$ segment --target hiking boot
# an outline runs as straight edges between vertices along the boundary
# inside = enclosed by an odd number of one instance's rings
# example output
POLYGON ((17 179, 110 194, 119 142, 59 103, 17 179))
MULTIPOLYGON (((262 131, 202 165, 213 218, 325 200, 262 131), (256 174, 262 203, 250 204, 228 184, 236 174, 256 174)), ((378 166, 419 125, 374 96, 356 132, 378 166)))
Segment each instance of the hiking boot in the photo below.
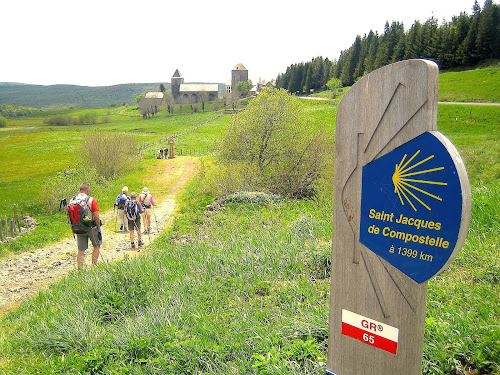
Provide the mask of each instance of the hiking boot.
POLYGON ((140 247, 144 245, 144 243, 141 239, 138 243, 139 248, 140 247))
POLYGON ((131 244, 131 248, 135 248, 135 244, 133 241, 131 244))
POLYGON ((124 230, 123 229, 123 223, 120 227, 120 231, 124 230))

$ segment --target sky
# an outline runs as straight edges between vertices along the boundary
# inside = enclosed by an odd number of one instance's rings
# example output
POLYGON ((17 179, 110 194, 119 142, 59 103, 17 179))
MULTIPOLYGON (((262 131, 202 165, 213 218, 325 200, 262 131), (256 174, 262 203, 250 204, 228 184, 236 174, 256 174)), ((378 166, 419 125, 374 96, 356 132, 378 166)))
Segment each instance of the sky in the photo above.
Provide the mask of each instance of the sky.
POLYGON ((415 1, 393 0, 362 0, 354 1, 320 0, 297 1, 287 0, 252 0, 248 1, 222 0, 150 0, 146 1, 116 0, 16 0, 0 2, 0 82, 14 82, 45 85, 68 84, 87 86, 104 86, 129 83, 168 83, 177 68, 187 82, 225 83, 229 81, 232 68, 241 63, 249 70, 249 77, 255 85, 260 79, 273 79, 293 64, 310 61, 318 55, 333 60, 352 45, 357 35, 363 36, 371 30, 383 33, 385 22, 401 21, 407 31, 416 20, 423 22, 434 16, 440 23, 464 12, 470 15, 474 0, 423 0, 415 1))

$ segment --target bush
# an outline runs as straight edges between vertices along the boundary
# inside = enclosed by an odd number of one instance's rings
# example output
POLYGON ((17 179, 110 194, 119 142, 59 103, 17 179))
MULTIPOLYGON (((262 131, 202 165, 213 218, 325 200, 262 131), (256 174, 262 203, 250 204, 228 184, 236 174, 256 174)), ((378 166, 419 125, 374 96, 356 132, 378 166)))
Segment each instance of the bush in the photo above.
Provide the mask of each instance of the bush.
POLYGON ((56 115, 47 119, 46 122, 48 125, 59 126, 66 126, 70 125, 74 123, 74 118, 70 116, 60 115, 56 115))
POLYGON ((7 127, 7 119, 2 116, 0 116, 0 128, 4 128, 7 127))
POLYGON ((220 186, 225 194, 242 190, 252 190, 268 192, 297 198, 310 197, 316 194, 315 185, 329 164, 328 160, 333 153, 333 134, 328 134, 324 129, 310 124, 300 102, 283 89, 267 88, 258 97, 250 102, 246 110, 234 116, 219 142, 218 162, 221 168, 220 172, 224 186, 220 186))
POLYGON ((95 169, 98 175, 107 178, 112 178, 128 170, 131 170, 138 159, 138 151, 137 142, 134 136, 130 135, 111 132, 93 132, 86 137, 82 143, 82 152, 83 162, 90 167, 95 169))

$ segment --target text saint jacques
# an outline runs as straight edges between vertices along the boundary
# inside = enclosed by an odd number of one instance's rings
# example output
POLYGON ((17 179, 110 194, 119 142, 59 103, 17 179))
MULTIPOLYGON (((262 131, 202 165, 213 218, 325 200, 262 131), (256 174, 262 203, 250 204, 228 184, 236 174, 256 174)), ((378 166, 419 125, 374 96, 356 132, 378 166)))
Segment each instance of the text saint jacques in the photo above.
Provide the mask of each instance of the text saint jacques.
POLYGON ((424 228, 428 229, 441 230, 441 223, 437 222, 410 217, 407 217, 402 214, 400 214, 399 218, 394 219, 395 216, 394 213, 387 213, 384 211, 379 212, 374 209, 370 209, 369 214, 370 219, 380 220, 386 222, 394 222, 400 224, 411 226, 415 226, 417 229, 424 228))

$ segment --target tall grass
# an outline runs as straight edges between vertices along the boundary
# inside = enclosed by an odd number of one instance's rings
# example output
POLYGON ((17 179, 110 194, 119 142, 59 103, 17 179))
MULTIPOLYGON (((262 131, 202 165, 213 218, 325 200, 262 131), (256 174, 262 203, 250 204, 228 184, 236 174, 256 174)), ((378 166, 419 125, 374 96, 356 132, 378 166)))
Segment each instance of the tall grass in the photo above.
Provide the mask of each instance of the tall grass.
MULTIPOLYGON (((318 208, 309 202, 283 202, 274 206, 228 203, 227 214, 205 220, 199 205, 188 214, 199 219, 198 230, 181 240, 180 232, 165 235, 154 247, 152 256, 113 265, 104 265, 90 271, 74 274, 23 306, 4 322, 15 327, 16 335, 1 345, 10 352, 26 352, 21 364, 18 357, 11 357, 11 367, 28 373, 36 368, 42 373, 56 372, 111 373, 125 368, 134 373, 201 373, 228 374, 285 372, 301 374, 323 372, 328 316, 329 264, 323 260, 330 254, 329 233, 316 217, 318 208)), ((192 202, 194 189, 186 199, 192 202)))
MULTIPOLYGON (((149 248, 153 255, 114 264, 104 264, 86 271, 74 273, 23 305, 0 322, 0 367, 8 374, 96 373, 175 374, 315 374, 324 372, 328 325, 332 200, 293 201, 245 194, 230 198, 216 214, 206 208, 213 200, 215 193, 207 188, 206 177, 210 173, 208 161, 200 177, 192 182, 178 201, 179 207, 173 228, 164 234, 149 248)), ((463 249, 447 271, 430 281, 427 310, 423 370, 428 375, 456 374, 473 368, 478 374, 496 374, 500 371, 499 284, 500 203, 498 177, 498 124, 494 120, 498 110, 493 108, 487 124, 479 120, 469 123, 461 108, 440 106, 439 128, 456 143, 465 160, 473 188, 473 211, 470 233, 463 249), (488 149, 482 150, 485 141, 488 149)), ((311 115, 317 114, 320 121, 329 121, 335 109, 328 104, 305 103, 311 115)), ((213 123, 206 131, 216 133, 218 125, 213 123)))
MULTIPOLYGON (((41 373, 121 373, 221 374, 274 373, 308 374, 324 372, 328 331, 329 287, 331 241, 331 206, 319 205, 315 201, 298 202, 257 195, 238 195, 226 202, 224 211, 210 216, 204 207, 211 202, 210 195, 201 193, 201 181, 193 181, 180 201, 182 220, 149 249, 153 255, 112 265, 103 265, 85 272, 75 273, 24 305, 2 323, 2 331, 13 330, 0 344, 0 349, 9 354, 7 372, 30 373, 36 369, 41 373)), ((493 374, 500 369, 498 281, 499 203, 497 187, 474 189, 474 200, 484 202, 474 208, 471 232, 464 249, 449 270, 430 282, 427 312, 423 368, 425 374, 448 374, 455 370, 476 369, 479 374, 493 374)))

